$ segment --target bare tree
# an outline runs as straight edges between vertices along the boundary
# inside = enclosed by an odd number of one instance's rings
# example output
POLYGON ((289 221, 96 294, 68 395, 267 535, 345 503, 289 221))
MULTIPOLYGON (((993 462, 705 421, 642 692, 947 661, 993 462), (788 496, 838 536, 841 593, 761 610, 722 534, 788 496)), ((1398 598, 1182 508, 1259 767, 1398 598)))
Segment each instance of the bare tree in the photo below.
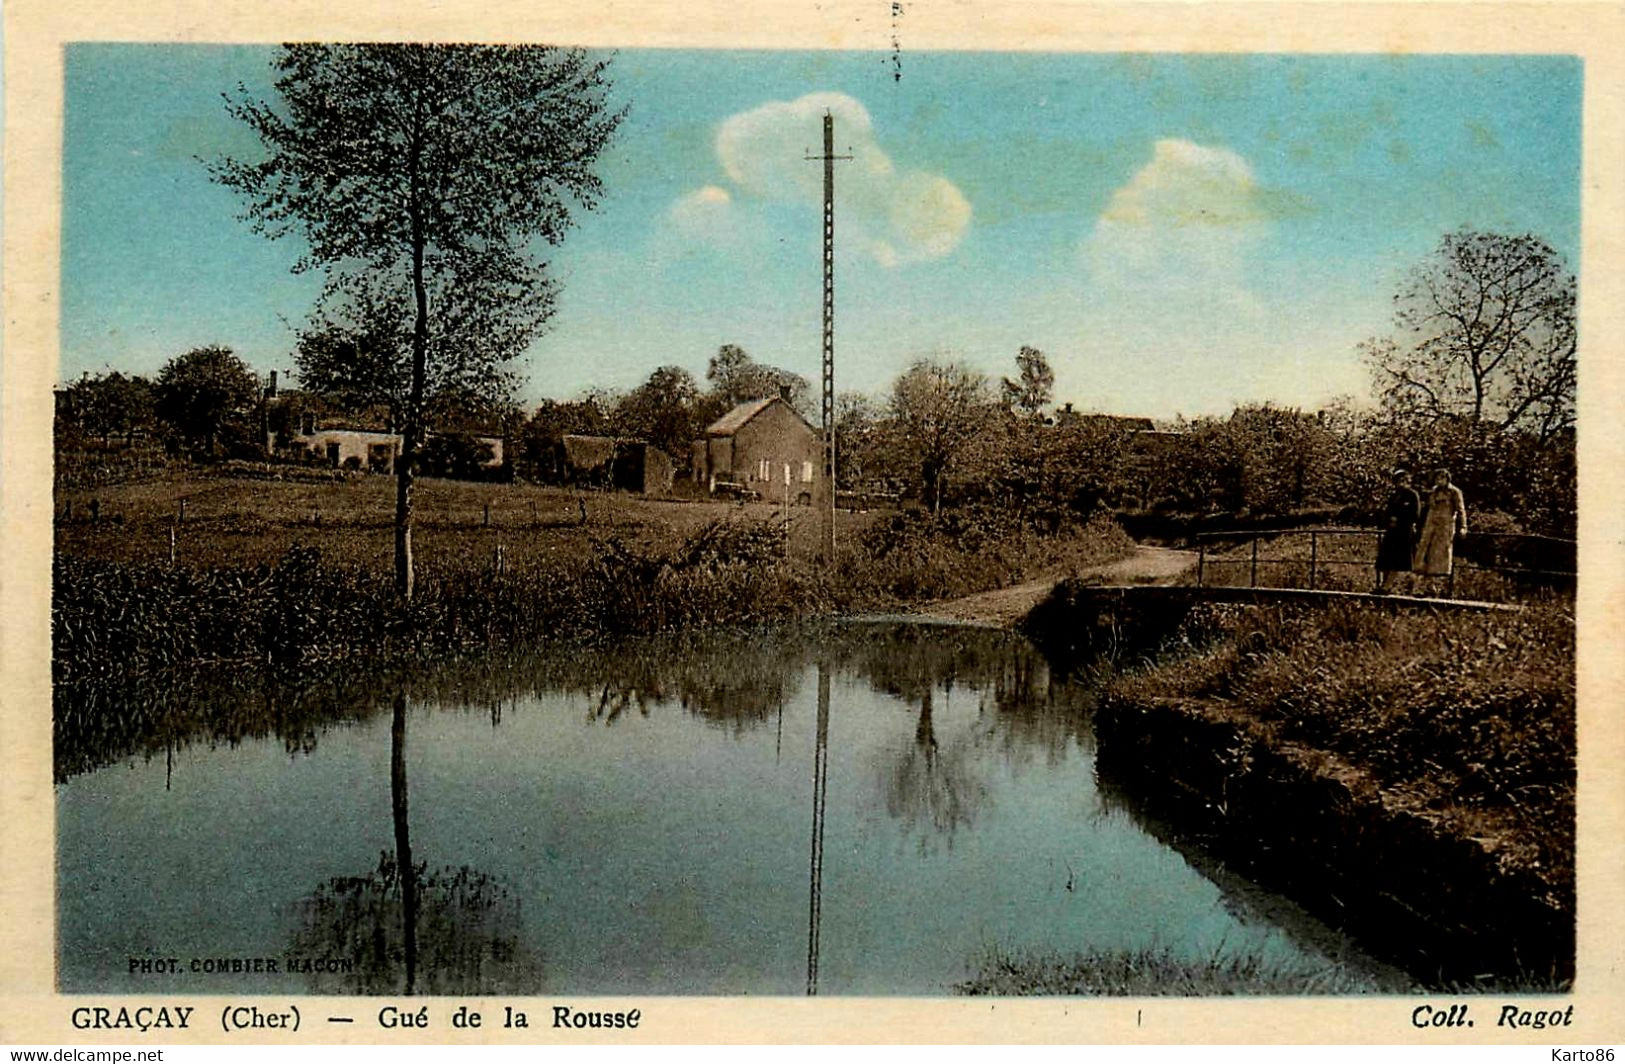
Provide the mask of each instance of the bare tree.
POLYGON ((1493 429, 1529 431, 1543 441, 1574 425, 1576 368, 1576 280, 1556 251, 1539 238, 1463 231, 1445 236, 1433 254, 1413 270, 1395 298, 1396 337, 1369 341, 1363 349, 1385 411, 1396 420, 1429 424, 1450 418, 1493 429))

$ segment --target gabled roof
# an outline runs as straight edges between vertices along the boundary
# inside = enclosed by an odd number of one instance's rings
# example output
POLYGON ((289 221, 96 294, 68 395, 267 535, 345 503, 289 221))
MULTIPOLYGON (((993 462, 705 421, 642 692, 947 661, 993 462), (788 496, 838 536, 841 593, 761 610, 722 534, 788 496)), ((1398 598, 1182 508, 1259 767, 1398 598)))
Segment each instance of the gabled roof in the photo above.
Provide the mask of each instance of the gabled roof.
POLYGON ((613 437, 566 434, 562 436, 562 444, 567 462, 578 468, 585 469, 597 468, 612 461, 619 441, 613 437))
POLYGON ((775 403, 782 403, 811 430, 812 427, 800 413, 780 396, 772 396, 766 398, 749 401, 736 406, 708 426, 705 431, 706 436, 731 436, 757 415, 775 403))

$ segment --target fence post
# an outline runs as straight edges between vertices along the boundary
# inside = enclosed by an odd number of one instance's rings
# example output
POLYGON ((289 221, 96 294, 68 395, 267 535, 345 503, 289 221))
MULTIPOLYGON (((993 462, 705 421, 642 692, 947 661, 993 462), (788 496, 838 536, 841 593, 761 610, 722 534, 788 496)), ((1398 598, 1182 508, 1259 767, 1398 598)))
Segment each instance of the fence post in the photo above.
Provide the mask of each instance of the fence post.
POLYGON ((186 516, 187 500, 184 496, 179 499, 179 522, 183 524, 186 516))
POLYGON ((1318 533, 1311 530, 1311 554, 1308 586, 1310 590, 1316 589, 1316 571, 1318 559, 1318 533))
POLYGON ((490 504, 488 500, 484 505, 482 527, 490 527, 490 504))
POLYGON ((1251 569, 1250 586, 1257 588, 1258 566, 1258 537, 1255 536, 1252 541, 1251 556, 1251 569))
POLYGON ((169 563, 172 568, 177 563, 177 525, 172 523, 169 532, 169 563))
POLYGON ((1199 539, 1198 542, 1199 552, 1198 563, 1197 584, 1198 588, 1204 586, 1205 552, 1205 542, 1199 539))

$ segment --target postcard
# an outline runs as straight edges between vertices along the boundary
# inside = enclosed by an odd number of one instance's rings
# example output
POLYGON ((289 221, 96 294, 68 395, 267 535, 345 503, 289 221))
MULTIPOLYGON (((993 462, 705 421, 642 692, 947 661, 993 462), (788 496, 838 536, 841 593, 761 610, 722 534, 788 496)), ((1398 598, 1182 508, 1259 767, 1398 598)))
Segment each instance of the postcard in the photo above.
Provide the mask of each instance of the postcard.
POLYGON ((1619 666, 1621 12, 1581 6, 862 3, 718 8, 408 5, 388 14, 224 4, 110 12, 89 4, 12 3, 6 12, 4 842, 0 1040, 17 1045, 930 1041, 1530 1044, 1574 1055, 1619 1040, 1622 885, 1619 666))

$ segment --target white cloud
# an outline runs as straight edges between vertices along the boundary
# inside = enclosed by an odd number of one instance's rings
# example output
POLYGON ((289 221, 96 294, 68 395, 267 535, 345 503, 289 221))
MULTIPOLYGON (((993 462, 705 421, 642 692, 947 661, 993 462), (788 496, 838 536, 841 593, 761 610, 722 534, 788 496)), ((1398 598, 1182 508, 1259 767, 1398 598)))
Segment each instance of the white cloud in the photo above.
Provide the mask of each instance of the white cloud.
POLYGON ((1126 226, 1169 228, 1192 226, 1235 226, 1264 220, 1267 215, 1250 166, 1241 156, 1225 148, 1209 147, 1176 138, 1157 141, 1152 160, 1112 195, 1101 221, 1126 226))
POLYGON ((670 220, 680 233, 691 238, 702 240, 716 240, 727 235, 732 226, 732 196, 727 190, 715 185, 706 185, 683 196, 673 204, 668 213, 670 220))
POLYGON ((836 153, 853 157, 837 163, 837 211, 842 225, 865 254, 884 266, 938 259, 953 253, 968 229, 973 209, 959 189, 945 177, 918 170, 900 170, 876 142, 869 113, 856 99, 840 93, 813 93, 791 101, 773 101, 729 117, 718 128, 715 144, 718 162, 737 196, 714 184, 683 196, 672 209, 673 221, 680 225, 726 206, 738 211, 748 200, 818 206, 822 199, 822 165, 806 158, 822 149, 822 117, 827 110, 835 119, 836 153))
POLYGON ((1174 139, 1158 140, 1151 161, 1114 192, 1082 246, 1081 255, 1088 283, 1086 303, 1109 331, 1144 335, 1147 329, 1185 336, 1214 334, 1228 325, 1257 322, 1264 315, 1264 302, 1246 283, 1249 259, 1268 233, 1269 197, 1261 193, 1247 161, 1231 150, 1174 139))

